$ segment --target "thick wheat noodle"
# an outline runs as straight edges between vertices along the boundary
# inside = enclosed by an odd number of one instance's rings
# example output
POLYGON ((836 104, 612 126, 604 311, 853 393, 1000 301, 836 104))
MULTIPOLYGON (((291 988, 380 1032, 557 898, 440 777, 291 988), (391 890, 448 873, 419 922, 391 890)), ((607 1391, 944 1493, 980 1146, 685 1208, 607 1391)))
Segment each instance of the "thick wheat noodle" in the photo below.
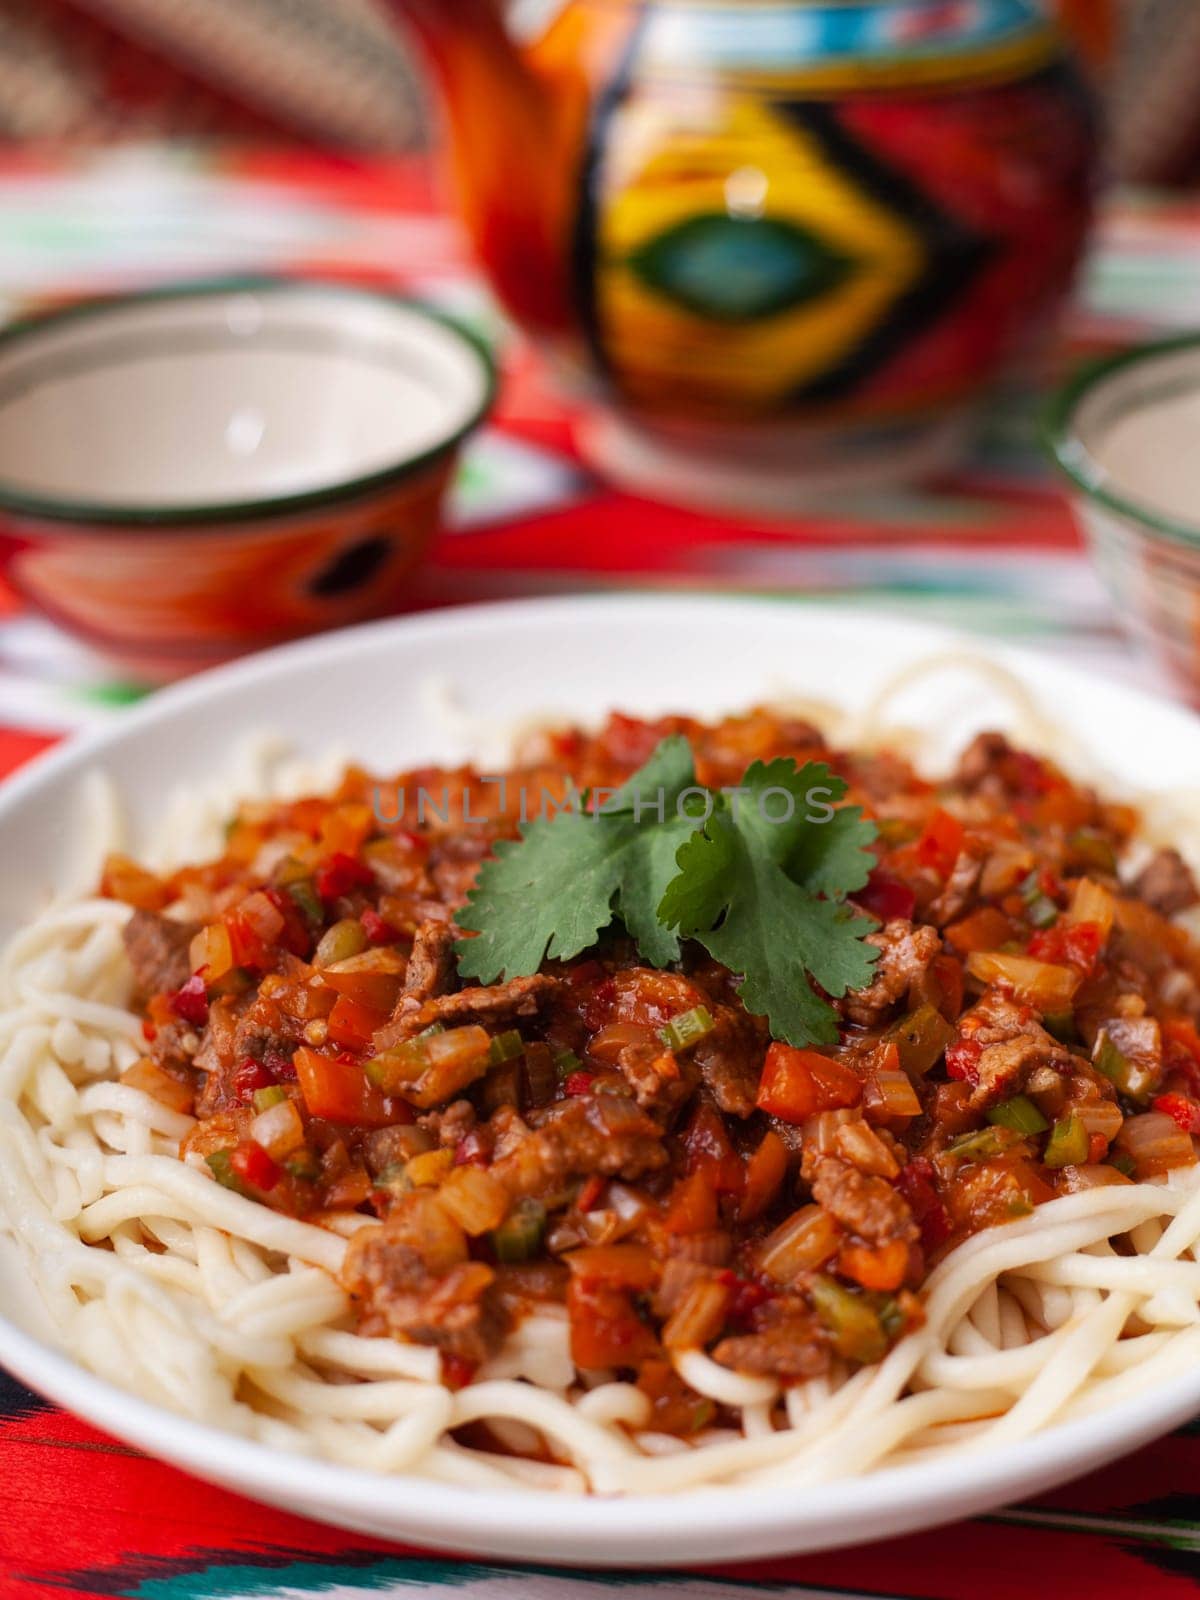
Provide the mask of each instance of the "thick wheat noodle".
MULTIPOLYGON (((926 1284, 927 1321, 874 1368, 832 1373, 782 1392, 774 1381, 732 1373, 698 1350, 678 1355, 677 1368, 696 1391, 741 1414, 741 1430, 711 1430, 692 1445, 652 1430, 649 1402, 632 1384, 610 1381, 581 1387, 570 1361, 567 1321, 557 1307, 527 1318, 476 1382, 454 1393, 442 1385, 436 1351, 358 1335, 336 1275, 349 1234, 374 1222, 348 1213, 323 1228, 280 1215, 222 1188, 173 1153, 192 1120, 113 1079, 138 1056, 141 1023, 129 1006, 130 975, 119 934, 126 908, 96 899, 57 903, 15 937, 0 958, 0 1212, 23 1255, 56 1340, 92 1371, 172 1409, 266 1444, 391 1473, 417 1473, 446 1483, 563 1492, 666 1493, 719 1483, 813 1483, 903 1462, 971 1453, 1098 1410, 1187 1371, 1200 1355, 1200 1194, 1193 1177, 1085 1191, 1046 1203, 1028 1218, 972 1236, 940 1264, 926 1284), (451 1430, 477 1420, 541 1434, 562 1464, 492 1455, 457 1444, 451 1430), (1123 1238, 1136 1254, 1116 1254, 1110 1240, 1123 1238)), ((262 753, 244 758, 237 781, 170 804, 160 838, 142 852, 158 864, 205 855, 237 799, 280 790, 262 753)), ((899 678, 856 720, 855 737, 879 740, 887 707, 920 676, 964 664, 960 657, 924 663, 899 678)), ((97 832, 83 851, 93 868, 115 841, 119 817, 110 793, 92 783, 97 832)), ((972 662, 1011 697, 1028 735, 1049 732, 1033 698, 1002 670, 972 662)), ((296 766, 282 780, 288 794, 320 785, 296 766)))

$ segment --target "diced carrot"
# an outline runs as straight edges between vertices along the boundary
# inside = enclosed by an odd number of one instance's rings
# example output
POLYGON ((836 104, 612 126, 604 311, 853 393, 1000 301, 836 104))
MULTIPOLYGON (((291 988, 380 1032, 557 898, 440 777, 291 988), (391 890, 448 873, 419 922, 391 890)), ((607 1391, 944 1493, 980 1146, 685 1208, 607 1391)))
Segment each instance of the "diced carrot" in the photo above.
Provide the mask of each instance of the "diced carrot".
POLYGON ((701 1233, 715 1229, 719 1222, 716 1193, 708 1174, 702 1170, 677 1182, 672 1192, 665 1215, 665 1227, 670 1233, 683 1235, 701 1233))
POLYGON ((704 1173, 716 1193, 735 1194, 740 1192, 744 1181, 745 1169, 742 1161, 731 1145, 723 1120, 711 1105, 701 1104, 692 1117, 683 1138, 687 1159, 687 1173, 704 1173))
POLYGON ((584 1247, 570 1252, 563 1258, 575 1277, 617 1286, 628 1290, 644 1290, 654 1287, 658 1278, 658 1268, 648 1248, 642 1245, 626 1244, 584 1247))
POLYGON ((629 1292, 601 1280, 573 1277, 568 1285, 567 1296, 572 1360, 580 1370, 633 1367, 655 1353, 658 1347, 653 1332, 637 1315, 629 1292))
POLYGON ((893 1291, 901 1287, 907 1274, 909 1259, 909 1249, 907 1244, 897 1239, 874 1247, 849 1242, 842 1245, 837 1262, 839 1272, 870 1290, 893 1291))
POLYGON ((411 1122, 414 1116, 404 1102, 386 1097, 368 1081, 360 1064, 324 1055, 307 1047, 299 1047, 292 1058, 306 1106, 310 1114, 332 1122, 370 1127, 378 1127, 411 1122))
POLYGON ((782 1187, 788 1168, 788 1150, 778 1133, 771 1129, 766 1132, 747 1164, 745 1181, 738 1214, 743 1223, 761 1216, 771 1205, 782 1187))
POLYGON ((993 907, 985 907, 945 928, 945 940, 960 954, 999 949, 1014 938, 1017 930, 1012 920, 993 907))
POLYGON ((360 1004, 345 994, 339 994, 327 1018, 328 1037, 341 1047, 353 1050, 365 1050, 372 1045, 373 1034, 386 1024, 387 1016, 360 1004))
POLYGON ((768 1048, 757 1100, 759 1108, 788 1122, 799 1124, 818 1113, 857 1105, 862 1097, 862 1083, 852 1068, 814 1051, 800 1049, 775 1041, 768 1048))
POLYGON ((963 824, 948 812, 939 807, 930 817, 916 847, 917 858, 921 865, 932 869, 943 879, 948 877, 962 848, 965 832, 963 824))

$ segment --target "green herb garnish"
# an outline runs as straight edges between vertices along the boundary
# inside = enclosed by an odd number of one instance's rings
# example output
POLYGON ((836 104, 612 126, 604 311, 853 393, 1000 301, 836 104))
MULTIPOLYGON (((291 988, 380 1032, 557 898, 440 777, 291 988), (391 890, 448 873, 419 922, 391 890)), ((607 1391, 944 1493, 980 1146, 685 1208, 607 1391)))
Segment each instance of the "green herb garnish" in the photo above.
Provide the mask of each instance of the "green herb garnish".
POLYGON ((533 974, 546 958, 569 960, 595 945, 602 931, 618 916, 646 962, 662 968, 679 959, 681 939, 694 939, 743 980, 738 992, 749 1010, 768 1019, 773 1035, 797 1046, 838 1041, 837 1013, 812 984, 834 999, 868 983, 878 952, 864 941, 876 924, 845 904, 846 896, 865 886, 875 860, 869 849, 877 831, 857 807, 834 808, 848 786, 820 762, 798 768, 792 759, 752 764, 737 789, 716 793, 696 785, 693 755, 685 738, 664 739, 645 766, 594 812, 571 810, 525 825, 520 841, 502 841, 484 865, 458 921, 476 937, 458 942, 460 974, 484 983, 533 974))

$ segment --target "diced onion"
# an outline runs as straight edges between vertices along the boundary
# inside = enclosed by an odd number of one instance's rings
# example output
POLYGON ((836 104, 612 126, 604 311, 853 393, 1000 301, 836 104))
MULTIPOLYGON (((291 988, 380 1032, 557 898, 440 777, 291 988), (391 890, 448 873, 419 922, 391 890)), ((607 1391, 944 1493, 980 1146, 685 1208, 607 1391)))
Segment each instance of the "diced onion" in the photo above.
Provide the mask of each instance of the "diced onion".
POLYGON ((970 975, 988 984, 1004 984, 1011 988, 1015 998, 1044 1012, 1069 1011, 1081 980, 1081 974, 1073 968, 1040 961, 1028 956, 998 952, 973 952, 968 956, 967 969, 970 975))
POLYGON ((1098 1165, 1086 1164, 1065 1167, 1062 1172, 1060 1183, 1063 1191, 1070 1193, 1078 1192, 1086 1189, 1127 1184, 1131 1181, 1111 1165, 1104 1164, 1098 1165))
POLYGON ((680 1303, 663 1327, 662 1342, 667 1349, 681 1350, 702 1348, 718 1335, 723 1326, 729 1301, 729 1290, 714 1279, 700 1278, 693 1282, 680 1303))
POLYGON ((488 1173, 475 1166, 465 1165, 452 1170, 441 1185, 439 1195, 440 1202, 469 1236, 476 1237, 498 1227, 508 1211, 509 1197, 503 1185, 488 1173))
POLYGON ((758 1253, 759 1269, 780 1283, 791 1283, 801 1272, 821 1266, 836 1254, 841 1241, 841 1234, 834 1219, 818 1205, 812 1204, 799 1210, 764 1241, 758 1253))
POLYGON ((187 1085, 172 1077, 149 1058, 142 1058, 126 1070, 121 1076, 121 1082, 144 1093, 174 1111, 182 1113, 191 1113, 193 1106, 193 1092, 187 1085))
POLYGON ((1140 1178, 1150 1178, 1177 1168, 1195 1164, 1196 1158, 1191 1136, 1186 1133, 1168 1116, 1160 1112, 1150 1111, 1126 1119, 1118 1137, 1118 1143, 1134 1163, 1136 1175, 1140 1178))
POLYGON ((1098 1135, 1111 1142, 1120 1131, 1124 1121, 1124 1117, 1118 1106, 1112 1101, 1099 1101, 1080 1105, 1074 1108, 1089 1136, 1098 1135))
POLYGON ((864 1091, 864 1109, 870 1117, 876 1120, 918 1117, 921 1113, 921 1103, 910 1078, 904 1070, 879 1070, 868 1076, 864 1091))
POLYGON ((284 1157, 301 1146, 306 1141, 303 1121, 295 1104, 288 1098, 269 1107, 256 1116, 251 1126, 250 1137, 274 1158, 284 1157))
POLYGON ((1070 924, 1092 924, 1098 927, 1102 936, 1102 944, 1107 941, 1115 918, 1116 906, 1114 897, 1108 889, 1085 877, 1076 884, 1071 903, 1065 915, 1065 921, 1070 924))

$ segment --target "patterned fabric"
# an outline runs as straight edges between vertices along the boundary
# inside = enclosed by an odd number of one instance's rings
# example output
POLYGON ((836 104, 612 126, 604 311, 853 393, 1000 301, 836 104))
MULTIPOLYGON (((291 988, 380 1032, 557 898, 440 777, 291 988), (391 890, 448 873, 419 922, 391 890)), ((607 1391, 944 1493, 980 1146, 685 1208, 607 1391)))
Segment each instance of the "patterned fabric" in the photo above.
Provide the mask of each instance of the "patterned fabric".
MULTIPOLYGON (((0 1598, 100 1595, 155 1600, 289 1600, 312 1595, 348 1600, 448 1591, 485 1600, 579 1600, 602 1590, 658 1591, 677 1600, 735 1600, 758 1593, 1003 1600, 1024 1591, 1061 1600, 1183 1600, 1200 1582, 1200 1429, 1187 1429, 1130 1459, 1021 1508, 930 1534, 825 1556, 737 1565, 701 1574, 563 1574, 401 1550, 275 1512, 194 1482, 104 1437, 0 1377, 0 1598)), ((997 398, 972 460, 950 480, 917 491, 846 499, 802 524, 727 521, 641 502, 591 479, 571 448, 571 418, 530 350, 506 339, 503 406, 465 461, 452 519, 413 595, 416 606, 570 590, 631 586, 776 593, 804 605, 845 597, 1003 637, 1030 639, 1094 670, 1154 682, 1125 647, 1063 502, 1030 438, 1031 395, 1014 390, 997 398)), ((259 157, 207 170, 185 154, 147 150, 61 168, 0 169, 0 301, 10 308, 149 277, 252 265, 341 272, 416 289, 502 338, 501 326, 460 254, 457 233, 433 205, 423 169, 259 157)), ((1134 199, 1112 210, 1073 323, 1072 350, 1106 348, 1158 327, 1200 318, 1194 259, 1200 244, 1200 205, 1152 206, 1134 199)), ((13 595, 0 595, 0 770, 10 770, 70 729, 109 722, 138 691, 21 607, 13 595)))
POLYGON ((423 114, 407 52, 382 0, 36 0, 0 0, 0 138, 27 140, 135 137, 151 129, 183 135, 252 138, 306 137, 327 144, 384 151, 408 148, 421 139, 423 114))

